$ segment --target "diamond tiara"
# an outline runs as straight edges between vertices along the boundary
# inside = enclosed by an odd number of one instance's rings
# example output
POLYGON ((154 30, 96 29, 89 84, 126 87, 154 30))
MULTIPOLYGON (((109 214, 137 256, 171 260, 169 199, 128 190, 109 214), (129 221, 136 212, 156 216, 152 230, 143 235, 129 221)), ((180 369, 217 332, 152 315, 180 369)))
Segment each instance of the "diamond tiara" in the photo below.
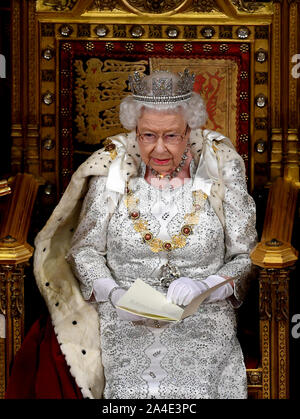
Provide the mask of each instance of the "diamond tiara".
POLYGON ((183 73, 178 72, 178 81, 172 79, 172 73, 164 71, 155 71, 152 75, 152 83, 148 82, 150 76, 145 76, 141 78, 139 72, 135 72, 131 75, 128 76, 129 86, 135 100, 147 103, 158 104, 163 104, 174 103, 187 100, 191 97, 195 79, 195 73, 189 73, 189 69, 185 69, 183 73), (166 76, 166 72, 170 74, 170 76, 166 76))

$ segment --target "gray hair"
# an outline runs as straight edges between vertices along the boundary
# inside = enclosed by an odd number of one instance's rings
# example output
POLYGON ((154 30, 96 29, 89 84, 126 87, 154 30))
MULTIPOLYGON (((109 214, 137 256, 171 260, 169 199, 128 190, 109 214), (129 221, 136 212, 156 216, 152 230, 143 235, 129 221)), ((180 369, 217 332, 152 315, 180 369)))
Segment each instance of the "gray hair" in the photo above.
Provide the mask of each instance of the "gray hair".
MULTIPOLYGON (((142 112, 144 109, 148 109, 163 113, 165 112, 172 113, 181 113, 191 129, 196 129, 204 126, 207 120, 207 114, 205 102, 199 94, 195 92, 192 92, 191 96, 188 100, 172 103, 163 103, 158 104, 141 102, 134 99, 132 95, 127 96, 121 101, 119 118, 121 123, 125 129, 130 130, 130 131, 135 129, 142 112)), ((174 74, 168 73, 170 78, 176 81, 180 78, 174 74)), ((150 83, 153 75, 149 76, 146 76, 150 83)))

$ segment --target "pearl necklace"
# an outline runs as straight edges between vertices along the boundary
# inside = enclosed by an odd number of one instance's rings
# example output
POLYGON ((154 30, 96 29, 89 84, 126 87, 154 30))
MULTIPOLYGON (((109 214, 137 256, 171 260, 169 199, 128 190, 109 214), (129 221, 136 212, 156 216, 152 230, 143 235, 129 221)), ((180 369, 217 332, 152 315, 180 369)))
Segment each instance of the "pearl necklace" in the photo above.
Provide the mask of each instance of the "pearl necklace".
POLYGON ((152 168, 150 168, 152 174, 158 178, 161 179, 166 179, 170 180, 177 176, 178 174, 182 169, 185 164, 186 160, 188 156, 187 155, 188 147, 187 147, 184 152, 182 156, 180 164, 175 169, 172 173, 168 174, 165 175, 161 174, 154 169, 152 168))

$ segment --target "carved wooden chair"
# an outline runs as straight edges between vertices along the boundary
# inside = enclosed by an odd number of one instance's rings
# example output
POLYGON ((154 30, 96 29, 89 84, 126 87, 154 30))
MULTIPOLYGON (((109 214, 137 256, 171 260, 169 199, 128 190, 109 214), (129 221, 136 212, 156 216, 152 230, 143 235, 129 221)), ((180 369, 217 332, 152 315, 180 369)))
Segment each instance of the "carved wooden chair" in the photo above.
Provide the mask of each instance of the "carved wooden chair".
POLYGON ((259 304, 260 360, 258 368, 254 369, 248 368, 249 392, 253 397, 262 398, 287 398, 289 393, 289 341, 290 329, 289 306, 289 283, 290 273, 298 258, 298 251, 291 245, 294 220, 298 194, 298 188, 294 182, 279 177, 270 188, 262 236, 260 241, 251 254, 253 263, 260 268, 258 277, 259 283, 259 304))
POLYGON ((15 355, 20 348, 24 335, 24 272, 27 264, 33 253, 33 248, 27 241, 28 230, 29 230, 33 208, 38 189, 38 184, 33 175, 19 173, 9 184, 4 181, 0 192, 0 288, 0 398, 4 397, 6 385, 8 380, 10 369, 15 355))
MULTIPOLYGON (((26 86, 17 88, 17 75, 13 75, 13 96, 16 110, 19 90, 23 88, 28 100, 28 119, 25 131, 29 133, 23 141, 26 152, 23 158, 28 172, 33 174, 40 185, 39 221, 45 221, 67 185, 73 172, 88 155, 101 146, 106 137, 123 131, 118 119, 118 108, 121 98, 129 92, 126 82, 129 74, 136 70, 142 73, 149 73, 160 68, 181 71, 187 66, 196 73, 195 90, 205 97, 209 116, 207 127, 221 132, 229 137, 245 161, 249 191, 256 199, 259 209, 260 242, 251 255, 258 270, 248 300, 240 312, 240 335, 247 367, 249 398, 289 398, 289 304, 288 281, 290 269, 297 259, 297 253, 292 246, 291 241, 299 177, 298 156, 296 151, 297 137, 296 103, 292 98, 296 85, 292 79, 286 87, 290 92, 290 104, 282 103, 281 92, 284 87, 280 81, 282 62, 296 53, 295 34, 297 30, 297 3, 291 1, 287 7, 278 2, 269 3, 219 0, 210 2, 184 0, 172 2, 151 2, 127 0, 102 1, 84 0, 40 0, 23 5, 14 0, 14 14, 27 13, 29 17, 25 41, 29 52, 24 61, 30 77, 26 86), (280 27, 285 16, 290 20, 289 26, 294 33, 288 49, 283 51, 280 27), (285 133, 280 116, 282 105, 290 108, 289 130, 285 133), (285 161, 283 157, 283 142, 285 146, 285 161), (249 322, 249 309, 253 320, 249 322)), ((21 120, 17 112, 13 114, 12 139, 12 169, 16 172, 20 169, 22 152, 19 145, 21 120)), ((21 42, 14 32, 12 36, 14 48, 21 42)), ((17 51, 12 58, 17 67, 17 51)), ((13 335, 15 330, 9 329, 8 336, 13 335)))

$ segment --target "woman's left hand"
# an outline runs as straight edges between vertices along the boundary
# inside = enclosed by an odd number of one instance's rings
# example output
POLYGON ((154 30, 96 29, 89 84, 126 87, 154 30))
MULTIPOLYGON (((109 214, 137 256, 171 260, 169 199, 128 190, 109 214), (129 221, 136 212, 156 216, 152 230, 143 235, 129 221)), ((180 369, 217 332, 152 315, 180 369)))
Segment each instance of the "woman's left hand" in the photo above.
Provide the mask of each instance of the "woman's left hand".
MULTIPOLYGON (((167 299, 168 301, 178 305, 187 305, 195 298, 204 292, 213 287, 223 282, 230 278, 226 278, 216 275, 211 275, 204 280, 194 280, 190 278, 186 277, 182 277, 172 282, 169 287, 167 295, 167 299)), ((233 284, 226 283, 213 291, 207 298, 205 302, 214 302, 224 300, 229 297, 233 294, 233 284)))
POLYGON ((167 298, 168 301, 178 305, 187 305, 195 298, 202 293, 208 289, 208 286, 203 283, 204 282, 199 281, 186 277, 182 277, 173 281, 170 285, 168 289, 167 298))

